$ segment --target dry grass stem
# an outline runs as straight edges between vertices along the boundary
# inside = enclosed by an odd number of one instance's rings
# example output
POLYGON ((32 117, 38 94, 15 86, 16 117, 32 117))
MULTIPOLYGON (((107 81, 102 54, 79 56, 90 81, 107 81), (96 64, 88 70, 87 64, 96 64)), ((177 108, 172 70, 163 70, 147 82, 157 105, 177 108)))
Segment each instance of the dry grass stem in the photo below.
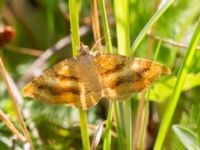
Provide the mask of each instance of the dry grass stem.
POLYGON ((101 123, 97 125, 95 131, 91 146, 91 150, 96 150, 96 148, 100 141, 103 131, 103 124, 104 124, 102 121, 101 123))
POLYGON ((96 49, 99 50, 101 46, 101 41, 99 41, 101 38, 99 23, 98 11, 97 4, 96 0, 92 0, 92 12, 91 10, 92 21, 93 33, 96 44, 96 49))
POLYGON ((25 136, 27 140, 31 145, 32 149, 34 149, 32 144, 31 139, 30 137, 24 121, 21 113, 19 107, 18 108, 19 103, 22 103, 22 98, 20 93, 17 87, 12 79, 5 69, 4 66, 2 59, 0 57, 0 72, 2 76, 3 80, 5 84, 11 99, 15 110, 17 115, 18 120, 22 128, 22 131, 25 136))
MULTIPOLYGON (((88 128, 95 131, 97 127, 97 125, 89 124, 88 123, 88 128)), ((111 135, 113 138, 117 138, 117 133, 116 132, 111 130, 111 135)), ((81 125, 77 123, 72 126, 76 127, 79 127, 81 125)), ((106 132, 106 128, 104 126, 102 130, 103 132, 104 134, 106 132)), ((105 123, 107 122, 103 122, 103 125, 107 124, 105 123)), ((113 122, 113 124, 114 124, 114 123, 113 122)))
POLYGON ((0 109, 0 118, 4 123, 17 137, 17 139, 23 142, 27 141, 26 140, 26 139, 22 134, 21 135, 17 129, 9 119, 4 112, 0 109))
POLYGON ((142 128, 140 127, 142 127, 142 123, 144 123, 144 118, 145 120, 144 116, 145 108, 145 95, 146 91, 143 91, 141 95, 141 98, 139 104, 137 113, 136 117, 136 121, 134 122, 136 122, 134 132, 133 146, 133 150, 135 150, 139 148, 141 146, 139 146, 141 139, 142 128))

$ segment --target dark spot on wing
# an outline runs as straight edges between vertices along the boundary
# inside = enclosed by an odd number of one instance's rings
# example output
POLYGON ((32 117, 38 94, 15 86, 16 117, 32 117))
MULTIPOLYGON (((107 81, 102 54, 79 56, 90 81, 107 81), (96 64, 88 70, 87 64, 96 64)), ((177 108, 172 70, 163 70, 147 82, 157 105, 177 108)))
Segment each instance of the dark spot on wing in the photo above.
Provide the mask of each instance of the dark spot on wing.
POLYGON ((133 73, 125 76, 122 76, 115 79, 117 80, 114 80, 110 87, 112 89, 116 88, 116 87, 126 83, 131 83, 139 81, 142 77, 140 73, 136 72, 133 73))
POLYGON ((57 75, 57 78, 61 79, 59 80, 64 80, 75 81, 79 81, 79 78, 74 76, 69 76, 57 75))
POLYGON ((40 84, 42 85, 38 86, 38 89, 41 90, 45 90, 52 94, 53 95, 61 95, 63 93, 68 93, 66 92, 72 93, 76 95, 80 95, 81 91, 80 91, 79 87, 69 87, 65 89, 66 88, 61 88, 58 86, 53 86, 46 84, 40 84))
POLYGON ((122 64, 117 64, 113 69, 107 70, 101 73, 100 75, 106 75, 117 72, 123 69, 126 65, 125 63, 120 63, 122 64))

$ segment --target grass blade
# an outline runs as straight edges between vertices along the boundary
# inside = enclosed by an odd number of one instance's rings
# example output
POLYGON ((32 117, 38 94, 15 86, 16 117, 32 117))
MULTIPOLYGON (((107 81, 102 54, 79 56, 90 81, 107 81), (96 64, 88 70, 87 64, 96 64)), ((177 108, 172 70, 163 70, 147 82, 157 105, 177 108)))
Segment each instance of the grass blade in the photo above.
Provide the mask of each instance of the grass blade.
POLYGON ((130 39, 129 22, 129 1, 127 0, 122 1, 118 0, 115 0, 114 3, 115 11, 116 25, 117 35, 118 53, 124 55, 129 55, 130 43, 130 39))
POLYGON ((47 6, 46 12, 47 26, 48 30, 50 34, 50 36, 46 38, 48 38, 48 44, 51 44, 53 42, 55 34, 55 23, 54 25, 55 21, 53 6, 55 5, 55 1, 47 1, 45 2, 47 6))
POLYGON ((179 139, 185 147, 189 150, 200 150, 200 145, 198 143, 198 138, 196 134, 191 131, 187 128, 183 127, 185 126, 177 125, 173 125, 172 127, 174 132, 175 132, 179 139))
POLYGON ((133 55, 135 51, 138 47, 141 42, 144 38, 146 34, 149 30, 158 20, 163 14, 172 4, 174 1, 175 0, 170 0, 168 1, 154 14, 149 21, 145 26, 136 39, 132 46, 132 53, 133 55))
POLYGON ((78 9, 77 7, 76 0, 69 0, 69 4, 70 20, 70 25, 72 40, 72 44, 73 56, 77 56, 78 55, 78 51, 77 51, 80 46, 79 31, 78 13, 78 9))
POLYGON ((102 20, 105 36, 107 50, 108 52, 112 52, 112 47, 111 36, 110 35, 108 22, 106 12, 105 4, 104 0, 99 0, 100 8, 102 15, 102 20))
POLYGON ((5 113, 0 109, 0 118, 4 123, 17 137, 17 139, 23 142, 27 141, 26 140, 26 138, 20 133, 19 132, 17 129, 9 119, 5 113))
MULTIPOLYGON (((108 52, 112 52, 112 45, 109 29, 107 17, 106 13, 105 4, 104 0, 100 0, 99 2, 100 6, 100 8, 102 15, 102 20, 105 36, 107 50, 108 52)), ((106 132, 104 138, 103 149, 106 150, 110 150, 111 146, 111 132, 112 120, 113 104, 114 103, 110 103, 110 105, 107 118, 106 123, 106 132)))
POLYGON ((106 150, 110 150, 111 148, 111 134, 112 120, 113 107, 113 103, 112 102, 109 108, 108 114, 106 122, 106 129, 104 138, 103 149, 106 150))
POLYGON ((121 105, 117 102, 114 103, 115 108, 116 122, 117 137, 118 146, 119 150, 123 150, 124 148, 123 141, 122 126, 120 120, 121 122, 120 115, 120 110, 119 105, 121 105))
POLYGON ((186 76, 191 62, 195 53, 195 50, 199 40, 200 36, 200 18, 197 25, 197 26, 194 32, 193 36, 191 40, 185 57, 178 73, 178 75, 176 83, 170 100, 165 110, 165 111, 162 122, 161 123, 159 131, 154 148, 154 150, 159 150, 162 148, 165 137, 169 127, 175 110, 180 96, 181 91, 183 87, 186 76))
POLYGON ((84 110, 79 110, 80 114, 80 118, 81 128, 81 133, 82 139, 83 149, 86 150, 90 150, 90 145, 88 132, 87 125, 87 118, 86 111, 84 110))
MULTIPOLYGON (((124 1, 119 0, 115 0, 114 3, 115 11, 116 25, 117 35, 118 53, 124 55, 128 56, 129 55, 130 43, 130 38, 129 19, 129 1, 127 0, 122 0, 124 1)), ((128 100, 126 100, 124 104, 124 112, 125 124, 126 139, 127 143, 126 148, 127 150, 131 150, 132 144, 132 122, 131 107, 131 103, 130 99, 128 100)), ((120 122, 119 124, 117 120, 117 122, 118 134, 119 138, 118 141, 119 148, 123 147, 122 141, 122 133, 119 133, 121 130, 120 122), (120 145, 121 143, 122 145, 120 145)), ((116 109, 116 117, 118 121, 119 119, 120 121, 119 110, 119 109, 116 109)), ((117 106, 116 108, 118 108, 117 106)))
MULTIPOLYGON (((77 7, 76 0, 69 0, 69 4, 70 18, 70 22, 72 37, 72 42, 73 56, 76 56, 78 53, 77 49, 80 47, 79 30, 78 15, 78 11, 77 7)), ((87 123, 87 118, 86 111, 82 110, 79 110, 80 116, 81 132, 83 148, 85 150, 89 150, 90 148, 89 138, 88 134, 87 123)))

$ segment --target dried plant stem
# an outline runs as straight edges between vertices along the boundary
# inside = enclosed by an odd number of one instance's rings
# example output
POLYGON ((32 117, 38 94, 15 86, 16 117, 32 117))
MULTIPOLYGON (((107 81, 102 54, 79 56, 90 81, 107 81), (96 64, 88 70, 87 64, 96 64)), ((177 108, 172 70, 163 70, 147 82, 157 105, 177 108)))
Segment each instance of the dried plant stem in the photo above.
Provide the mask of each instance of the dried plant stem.
MULTIPOLYGON (((96 130, 97 125, 93 124, 87 124, 87 127, 92 130, 96 130)), ((111 136, 114 138, 118 138, 118 136, 116 132, 112 130, 111 131, 111 136)), ((81 124, 77 123, 72 126, 74 127, 79 127, 80 125, 81 124)), ((102 130, 103 132, 104 134, 106 132, 106 128, 104 126, 102 130)), ((107 123, 104 121, 103 124, 104 125, 107 123)), ((114 124, 114 122, 111 123, 114 124)), ((115 124, 114 126, 116 126, 115 124)))
POLYGON ((145 105, 145 95, 146 91, 144 91, 143 93, 142 91, 141 98, 139 104, 138 110, 137 112, 136 121, 135 121, 136 123, 134 131, 133 147, 131 148, 134 150, 138 149, 141 146, 139 146, 141 138, 142 129, 141 126, 144 121, 145 117, 144 119, 145 105))
POLYGON ((0 109, 0 118, 4 123, 17 137, 20 141, 25 142, 26 139, 25 138, 22 134, 21 135, 17 129, 9 119, 4 112, 0 109))
MULTIPOLYGON (((149 100, 145 98, 146 93, 149 93, 149 91, 145 91, 141 93, 141 98, 139 103, 139 107, 136 121, 136 126, 135 130, 134 141, 136 144, 132 144, 138 147, 135 148, 138 149, 143 150, 145 146, 145 138, 147 130, 147 126, 149 113, 149 100), (141 120, 138 118, 142 118, 141 120), (137 135, 138 134, 140 135, 137 135)), ((147 59, 151 59, 152 52, 154 41, 153 39, 149 38, 148 37, 147 46, 146 57, 147 59)), ((156 0, 152 11, 154 11, 154 13, 157 9, 159 2, 160 1, 156 0)), ((154 34, 154 33, 156 29, 156 23, 149 31, 149 33, 154 34)))
POLYGON ((99 19, 98 15, 99 17, 98 13, 97 4, 96 0, 92 0, 92 12, 91 10, 92 21, 93 33, 96 45, 96 49, 99 50, 101 46, 101 41, 99 41, 101 37, 99 23, 99 19))
POLYGON ((32 149, 34 149, 32 142, 27 129, 21 113, 18 106, 17 102, 23 101, 22 100, 22 98, 19 91, 18 90, 15 84, 14 83, 14 82, 5 69, 4 66, 2 59, 0 57, 0 72, 3 78, 3 80, 5 83, 10 96, 15 110, 17 115, 18 121, 19 121, 22 128, 22 131, 25 136, 27 140, 30 144, 32 149))
POLYGON ((96 150, 96 148, 100 141, 103 131, 103 122, 102 122, 95 128, 95 132, 94 137, 92 141, 91 148, 91 150, 96 150))
MULTIPOLYGON (((153 40, 158 40, 158 41, 162 40, 162 43, 168 44, 179 48, 184 48, 184 49, 188 47, 188 45, 186 44, 174 41, 171 39, 163 38, 159 36, 155 35, 151 33, 147 33, 147 34, 149 37, 155 39, 153 40)), ((198 46, 197 45, 196 50, 200 50, 200 46, 198 46)))

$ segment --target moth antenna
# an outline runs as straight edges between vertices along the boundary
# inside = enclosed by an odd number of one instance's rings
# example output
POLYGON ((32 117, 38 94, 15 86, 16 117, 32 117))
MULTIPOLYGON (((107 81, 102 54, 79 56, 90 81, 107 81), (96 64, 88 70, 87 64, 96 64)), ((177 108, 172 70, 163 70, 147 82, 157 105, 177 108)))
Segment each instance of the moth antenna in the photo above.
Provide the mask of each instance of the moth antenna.
POLYGON ((105 37, 104 35, 103 37, 102 37, 96 41, 92 48, 91 49, 92 52, 97 46, 105 37))

